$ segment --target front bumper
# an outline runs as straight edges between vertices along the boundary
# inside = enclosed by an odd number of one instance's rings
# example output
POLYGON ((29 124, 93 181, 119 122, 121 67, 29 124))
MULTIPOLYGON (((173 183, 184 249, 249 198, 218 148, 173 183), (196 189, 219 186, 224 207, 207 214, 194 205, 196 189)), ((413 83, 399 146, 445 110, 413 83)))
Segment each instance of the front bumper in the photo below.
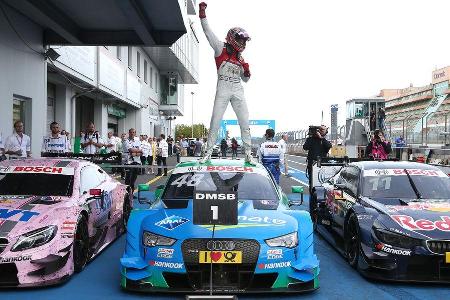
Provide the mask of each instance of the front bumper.
MULTIPOLYGON (((136 281, 125 278, 122 279, 122 288, 134 292, 170 293, 184 293, 205 294, 211 291, 208 289, 194 289, 189 286, 189 282, 187 278, 187 274, 183 274, 184 276, 179 276, 179 284, 184 285, 177 288, 171 287, 164 288, 162 287, 154 287, 151 283, 143 281, 136 281)), ((312 280, 307 282, 301 282, 291 283, 286 287, 282 288, 252 287, 245 289, 221 288, 213 287, 213 292, 216 294, 223 294, 234 293, 238 294, 243 293, 304 293, 311 292, 319 288, 317 280, 312 280)))
MULTIPOLYGON (((242 262, 238 264, 213 264, 213 291, 218 293, 269 292, 305 292, 314 290, 318 288, 319 261, 315 255, 308 257, 298 257, 299 249, 283 249, 280 257, 274 258, 268 258, 268 250, 274 249, 255 240, 245 240, 233 239, 236 251, 242 251, 242 262)), ((130 257, 125 253, 121 260, 122 287, 128 290, 137 291, 170 292, 168 291, 203 293, 208 292, 210 288, 210 264, 199 264, 199 252, 206 249, 206 242, 210 239, 188 239, 173 246, 173 257, 166 259, 158 258, 160 247, 144 248, 143 257, 130 257)))
POLYGON ((18 253, 13 256, 3 256, 0 263, 0 288, 45 286, 57 284, 66 281, 73 272, 73 265, 71 264, 72 250, 71 252, 72 245, 70 245, 62 249, 61 249, 55 254, 46 253, 46 251, 39 251, 30 255, 18 253))
POLYGON ((430 253, 426 254, 425 253, 419 254, 412 252, 410 256, 392 254, 381 252, 373 252, 367 248, 359 262, 358 268, 361 274, 366 277, 372 279, 389 281, 412 282, 450 283, 450 263, 445 263, 445 256, 430 253))

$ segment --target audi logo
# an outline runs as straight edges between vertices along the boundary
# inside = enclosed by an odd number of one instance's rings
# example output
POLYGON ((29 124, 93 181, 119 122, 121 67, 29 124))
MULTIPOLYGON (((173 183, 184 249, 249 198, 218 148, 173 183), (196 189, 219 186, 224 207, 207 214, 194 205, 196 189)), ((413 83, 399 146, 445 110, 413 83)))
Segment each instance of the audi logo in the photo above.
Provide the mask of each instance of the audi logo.
POLYGON ((211 240, 207 242, 207 249, 211 251, 220 251, 218 250, 226 251, 230 251, 235 249, 235 243, 232 241, 215 241, 211 240))

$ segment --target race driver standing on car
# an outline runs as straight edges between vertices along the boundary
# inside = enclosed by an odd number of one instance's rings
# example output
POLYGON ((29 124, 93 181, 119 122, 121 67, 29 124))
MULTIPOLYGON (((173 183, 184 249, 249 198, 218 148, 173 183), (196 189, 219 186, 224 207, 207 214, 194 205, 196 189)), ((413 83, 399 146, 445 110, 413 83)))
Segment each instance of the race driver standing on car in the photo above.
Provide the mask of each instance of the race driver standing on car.
POLYGON ((214 55, 217 69, 218 79, 216 94, 210 125, 207 148, 204 156, 199 162, 204 163, 209 160, 212 154, 214 145, 217 139, 220 122, 225 112, 229 102, 230 102, 237 116, 241 131, 242 140, 246 156, 245 161, 254 164, 251 153, 251 140, 249 122, 249 114, 241 81, 247 82, 251 75, 248 63, 245 62, 242 53, 246 46, 246 42, 250 40, 248 33, 244 29, 237 27, 231 28, 228 32, 225 43, 219 40, 211 30, 208 24, 205 12, 207 5, 204 1, 199 4, 199 16, 201 20, 201 24, 207 39, 214 51, 214 55))
POLYGON ((274 178, 278 185, 279 183, 281 173, 280 166, 280 162, 284 153, 283 152, 278 142, 276 142, 273 140, 275 133, 273 129, 267 129, 265 134, 266 140, 265 142, 261 144, 260 148, 258 149, 258 153, 259 161, 270 171, 274 178))
POLYGON ((60 135, 60 125, 56 122, 52 122, 50 125, 51 134, 47 137, 44 137, 41 151, 41 155, 43 156, 60 154, 69 153, 69 142, 66 135, 60 135))

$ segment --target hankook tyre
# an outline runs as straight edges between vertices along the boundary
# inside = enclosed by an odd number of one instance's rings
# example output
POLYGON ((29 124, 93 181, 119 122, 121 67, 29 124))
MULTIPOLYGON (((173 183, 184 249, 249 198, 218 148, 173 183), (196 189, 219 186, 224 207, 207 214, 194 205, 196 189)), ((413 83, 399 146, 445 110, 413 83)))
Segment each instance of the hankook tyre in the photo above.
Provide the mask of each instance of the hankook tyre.
POLYGON ((78 219, 74 240, 73 251, 73 258, 74 268, 75 272, 79 272, 83 270, 88 260, 89 246, 89 237, 87 221, 84 215, 81 214, 78 219))
POLYGON ((356 215, 352 213, 348 221, 345 232, 345 245, 346 257, 349 263, 353 268, 357 267, 360 254, 360 234, 358 221, 356 215))

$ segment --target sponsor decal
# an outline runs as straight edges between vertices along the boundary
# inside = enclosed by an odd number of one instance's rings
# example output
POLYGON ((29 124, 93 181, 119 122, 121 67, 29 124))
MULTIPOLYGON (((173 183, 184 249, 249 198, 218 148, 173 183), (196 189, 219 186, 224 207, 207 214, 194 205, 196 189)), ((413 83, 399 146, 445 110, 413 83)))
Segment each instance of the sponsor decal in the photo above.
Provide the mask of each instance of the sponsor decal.
POLYGON ((236 194, 232 193, 196 193, 195 196, 196 199, 201 200, 235 200, 236 198, 236 194))
POLYGON ((261 168, 250 167, 236 166, 191 166, 189 167, 180 167, 175 169, 173 173, 174 174, 186 173, 197 172, 236 172, 255 173, 263 175, 266 175, 265 170, 261 168))
POLYGON ((172 258, 174 253, 174 249, 168 248, 159 248, 157 253, 157 257, 160 258, 170 259, 172 258))
POLYGON ((179 269, 183 268, 183 263, 164 262, 158 261, 154 261, 153 260, 149 261, 149 263, 150 266, 166 268, 175 269, 179 269))
POLYGON ((3 263, 8 263, 24 261, 30 261, 31 259, 31 255, 25 255, 23 256, 14 257, 10 257, 4 258, 6 257, 0 257, 0 264, 3 263))
POLYGON ((287 221, 279 219, 273 219, 269 217, 261 217, 257 216, 253 217, 243 216, 238 216, 239 223, 240 222, 250 222, 263 223, 275 225, 280 225, 278 226, 284 225, 288 222, 287 221))
POLYGON ((283 262, 271 263, 262 263, 258 264, 258 268, 261 269, 271 269, 284 268, 292 266, 290 261, 287 262, 283 262))
POLYGON ((242 251, 200 251, 199 254, 199 263, 206 263, 233 264, 238 264, 242 263, 242 251))
POLYGON ((414 169, 401 169, 373 169, 369 170, 365 170, 364 172, 364 176, 406 176, 406 174, 408 174, 414 176, 420 176, 443 177, 447 177, 447 175, 443 172, 439 170, 414 169))
POLYGON ((74 168, 62 167, 39 166, 38 166, 17 166, 9 168, 6 170, 2 171, 2 173, 38 173, 49 174, 70 175, 74 175, 74 168))
POLYGON ((0 204, 11 204, 15 202, 11 199, 0 199, 0 204))
POLYGON ((411 250, 396 249, 389 245, 388 245, 380 243, 375 245, 376 250, 385 252, 391 254, 407 256, 411 256, 411 250))
POLYGON ((282 249, 270 249, 268 250, 267 251, 267 259, 279 259, 283 258, 283 253, 282 249))
POLYGON ((64 221, 61 227, 61 230, 66 231, 73 231, 75 228, 76 222, 72 221, 64 221))
POLYGON ((323 219, 322 218, 321 223, 324 225, 330 226, 331 224, 331 222, 329 220, 323 219))
POLYGON ((360 214, 362 215, 357 215, 357 219, 360 220, 370 220, 374 217, 372 215, 364 214, 360 214))
POLYGON ((41 213, 29 211, 28 210, 12 209, 0 208, 0 219, 8 220, 15 216, 21 215, 21 217, 17 220, 19 221, 26 222, 30 220, 33 216, 37 216, 41 213))
POLYGON ((210 250, 216 250, 214 251, 221 250, 229 250, 227 251, 233 250, 235 249, 235 245, 234 241, 224 241, 226 240, 221 241, 215 240, 211 240, 207 242, 207 249, 210 250))
MULTIPOLYGON (((238 216, 238 225, 215 225, 215 231, 225 230, 230 229, 244 228, 251 227, 261 227, 280 226, 284 226, 288 222, 280 219, 273 219, 269 217, 243 216, 238 216)), ((211 231, 213 231, 213 226, 211 225, 201 225, 199 226, 211 231)))
POLYGON ((190 221, 189 220, 189 219, 173 215, 172 216, 164 218, 164 219, 159 221, 155 223, 155 225, 166 229, 168 230, 172 230, 190 221))
POLYGON ((421 210, 426 210, 436 212, 450 212, 450 204, 448 203, 411 203, 406 206, 395 206, 387 205, 386 207, 389 213, 390 212, 397 212, 407 210, 412 210, 416 211, 421 210))
POLYGON ((428 231, 438 230, 447 232, 450 231, 450 216, 440 216, 440 220, 434 221, 423 219, 414 220, 412 217, 405 215, 392 215, 393 220, 395 221, 402 227, 409 230, 428 231))

